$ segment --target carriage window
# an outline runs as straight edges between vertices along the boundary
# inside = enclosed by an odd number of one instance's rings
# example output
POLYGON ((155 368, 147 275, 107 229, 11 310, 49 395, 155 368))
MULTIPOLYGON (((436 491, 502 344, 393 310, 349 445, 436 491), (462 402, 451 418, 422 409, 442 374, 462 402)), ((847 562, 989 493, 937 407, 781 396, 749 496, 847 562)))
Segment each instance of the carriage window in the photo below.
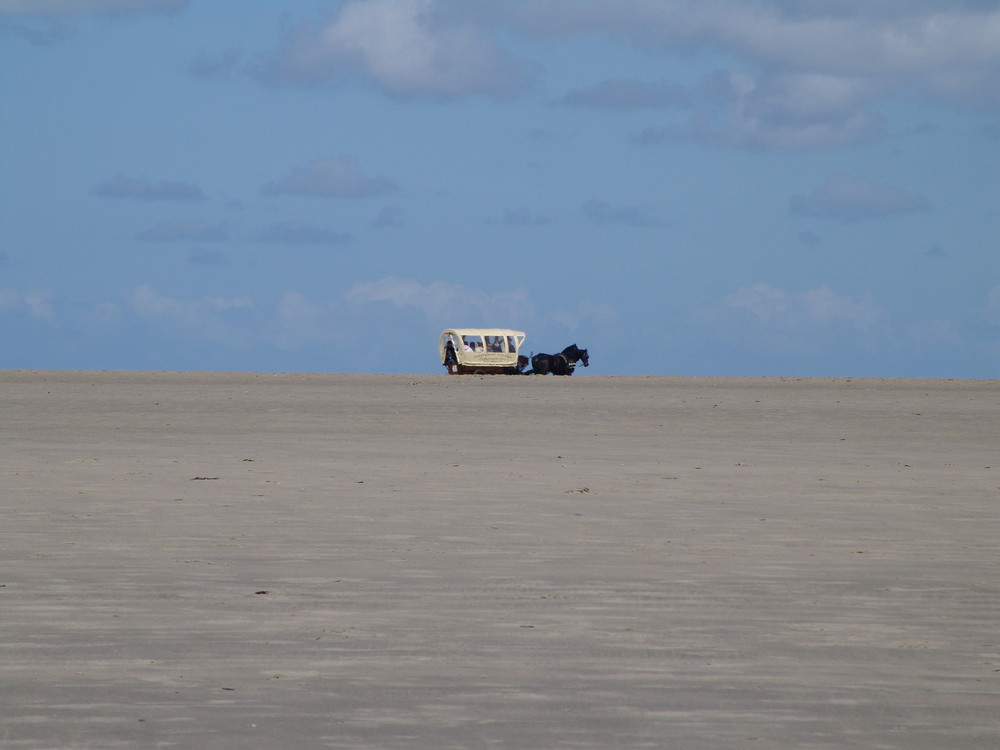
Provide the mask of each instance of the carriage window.
POLYGON ((498 335, 499 336, 486 336, 486 350, 492 352, 503 352, 503 337, 498 335))
POLYGON ((507 351, 512 353, 516 353, 516 344, 513 336, 507 336, 507 351))
POLYGON ((485 347, 482 337, 477 335, 468 335, 463 337, 463 347, 464 351, 469 352, 478 353, 483 351, 485 347))

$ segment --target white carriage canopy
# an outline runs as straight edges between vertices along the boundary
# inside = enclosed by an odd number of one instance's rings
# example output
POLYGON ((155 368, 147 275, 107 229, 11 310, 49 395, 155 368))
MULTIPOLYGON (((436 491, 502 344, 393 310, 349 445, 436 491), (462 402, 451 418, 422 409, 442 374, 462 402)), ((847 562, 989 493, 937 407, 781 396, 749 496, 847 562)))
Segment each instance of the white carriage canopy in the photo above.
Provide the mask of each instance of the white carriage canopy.
POLYGON ((472 329, 468 328, 445 329, 439 340, 439 355, 444 362, 449 341, 454 349, 458 363, 463 365, 504 366, 516 366, 519 352, 526 337, 524 332, 510 329, 490 328, 472 329))

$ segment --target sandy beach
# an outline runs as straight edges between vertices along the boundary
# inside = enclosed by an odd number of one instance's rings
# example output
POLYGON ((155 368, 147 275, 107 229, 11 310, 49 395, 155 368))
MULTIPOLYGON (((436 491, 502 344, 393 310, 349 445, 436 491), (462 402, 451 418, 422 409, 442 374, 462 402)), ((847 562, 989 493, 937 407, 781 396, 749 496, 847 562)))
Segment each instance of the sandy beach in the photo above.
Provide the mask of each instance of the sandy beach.
POLYGON ((0 371, 0 706, 0 745, 4 750, 58 748, 420 748, 616 748, 998 750, 1000 741, 1000 381, 365 375, 0 371))

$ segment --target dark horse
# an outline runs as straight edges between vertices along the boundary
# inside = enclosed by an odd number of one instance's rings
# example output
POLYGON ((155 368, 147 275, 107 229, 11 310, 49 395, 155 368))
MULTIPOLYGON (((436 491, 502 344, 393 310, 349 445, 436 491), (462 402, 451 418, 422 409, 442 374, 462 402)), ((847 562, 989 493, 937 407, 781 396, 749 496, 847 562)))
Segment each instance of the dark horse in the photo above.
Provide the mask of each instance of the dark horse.
POLYGON ((532 356, 531 361, 532 368, 524 374, 535 374, 572 375, 577 362, 582 360, 584 367, 589 366, 589 357, 587 349, 580 349, 576 344, 572 344, 558 354, 546 354, 542 353, 532 356))

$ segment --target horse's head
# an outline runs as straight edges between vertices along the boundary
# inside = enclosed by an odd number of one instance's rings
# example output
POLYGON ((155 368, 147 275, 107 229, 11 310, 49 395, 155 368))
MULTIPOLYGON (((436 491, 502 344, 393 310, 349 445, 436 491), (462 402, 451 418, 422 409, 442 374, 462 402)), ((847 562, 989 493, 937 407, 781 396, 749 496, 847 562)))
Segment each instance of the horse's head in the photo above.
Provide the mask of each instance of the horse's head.
POLYGON ((589 366, 589 356, 586 349, 581 349, 574 343, 561 352, 571 361, 574 362, 582 360, 585 367, 589 366))

